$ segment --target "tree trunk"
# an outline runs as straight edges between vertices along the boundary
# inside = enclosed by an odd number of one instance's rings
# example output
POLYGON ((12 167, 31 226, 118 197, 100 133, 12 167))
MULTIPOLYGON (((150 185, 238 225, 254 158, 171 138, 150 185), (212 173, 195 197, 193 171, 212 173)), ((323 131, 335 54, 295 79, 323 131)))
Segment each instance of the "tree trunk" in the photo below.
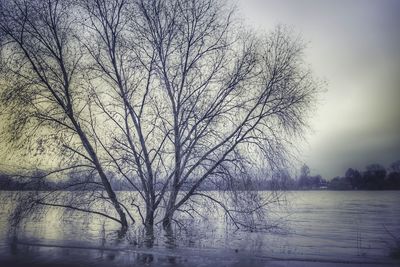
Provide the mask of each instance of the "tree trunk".
POLYGON ((154 236, 154 211, 149 208, 148 208, 146 213, 145 224, 146 236, 150 236, 148 237, 154 236))
POLYGON ((151 207, 147 207, 146 211, 145 224, 144 222, 145 230, 145 243, 146 247, 153 247, 154 239, 155 239, 154 234, 154 211, 151 207))
POLYGON ((112 203, 120 218, 121 227, 119 235, 124 235, 127 231, 128 227, 128 223, 124 212, 121 206, 113 189, 112 188, 110 183, 97 156, 97 155, 88 139, 78 123, 71 114, 70 118, 75 127, 80 138, 82 143, 93 162, 100 177, 103 185, 112 203))
POLYGON ((167 216, 165 217, 164 217, 162 222, 164 230, 169 230, 171 227, 172 216, 167 216))
POLYGON ((165 230, 170 229, 171 225, 171 224, 175 210, 175 204, 177 196, 177 190, 175 189, 171 191, 165 213, 163 220, 163 227, 165 230))

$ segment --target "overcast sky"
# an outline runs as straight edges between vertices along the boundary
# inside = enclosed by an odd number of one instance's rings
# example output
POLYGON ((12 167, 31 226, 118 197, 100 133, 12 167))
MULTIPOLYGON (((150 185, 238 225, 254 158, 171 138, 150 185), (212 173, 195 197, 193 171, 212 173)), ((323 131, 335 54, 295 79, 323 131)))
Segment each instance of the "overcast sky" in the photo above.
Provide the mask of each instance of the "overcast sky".
POLYGON ((400 6, 400 0, 343 0, 339 1, 321 0, 238 0, 238 7, 246 22, 259 30, 270 29, 277 24, 286 24, 302 35, 303 39, 309 43, 306 56, 316 75, 328 82, 327 90, 312 121, 313 132, 308 135, 308 143, 304 145, 303 153, 301 157, 310 167, 314 174, 319 173, 328 179, 343 174, 348 167, 355 167, 362 169, 369 163, 380 163, 387 166, 396 159, 400 159, 400 6))

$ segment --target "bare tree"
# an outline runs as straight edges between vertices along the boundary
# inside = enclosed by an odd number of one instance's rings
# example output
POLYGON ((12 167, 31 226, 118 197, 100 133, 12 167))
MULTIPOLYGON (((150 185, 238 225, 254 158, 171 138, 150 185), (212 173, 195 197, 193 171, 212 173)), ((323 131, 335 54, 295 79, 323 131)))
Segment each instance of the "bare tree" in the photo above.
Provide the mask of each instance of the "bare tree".
POLYGON ((77 41, 76 32, 72 15, 73 7, 71 1, 32 1, 17 0, 13 1, 1 1, 0 26, 1 35, 4 39, 2 44, 3 58, 5 62, 3 77, 6 82, 5 87, 2 91, 2 104, 8 110, 9 120, 9 130, 6 136, 15 144, 19 144, 38 149, 40 153, 44 153, 43 148, 50 144, 54 145, 59 153, 69 159, 68 163, 63 162, 62 168, 52 172, 61 172, 73 169, 95 170, 98 175, 98 180, 90 181, 80 181, 70 186, 79 186, 90 183, 94 184, 97 189, 105 190, 106 195, 101 196, 103 200, 111 203, 117 213, 117 217, 78 206, 58 202, 53 198, 49 198, 55 194, 36 197, 33 204, 50 205, 99 214, 119 222, 122 226, 122 231, 126 231, 128 224, 125 213, 111 185, 102 162, 100 158, 95 136, 92 130, 94 122, 88 115, 88 109, 91 99, 80 83, 84 77, 81 72, 81 63, 83 56, 82 49, 77 41))
MULTIPOLYGON (((147 54, 152 55, 152 65, 157 86, 153 88, 155 95, 163 100, 163 110, 157 115, 161 122, 159 127, 168 138, 170 144, 165 148, 171 151, 172 157, 167 167, 172 178, 164 180, 170 183, 163 222, 164 226, 169 226, 175 212, 181 210, 192 198, 200 196, 216 202, 218 201, 201 192, 201 186, 210 181, 215 183, 219 180, 235 180, 251 166, 262 164, 261 158, 267 158, 270 163, 278 165, 286 152, 285 145, 291 135, 300 134, 304 128, 307 110, 313 102, 317 88, 309 72, 303 65, 301 58, 303 46, 281 27, 266 36, 260 37, 240 30, 232 18, 232 14, 222 2, 210 0, 196 1, 180 1, 141 1, 137 2, 138 17, 134 20, 132 29, 141 43, 136 43, 134 48, 142 59, 147 54)), ((255 210, 264 206, 261 198, 255 210)))
MULTIPOLYGON (((282 165, 291 136, 300 134, 306 125, 307 112, 316 97, 317 85, 301 60, 303 45, 281 26, 268 35, 260 37, 239 28, 233 17, 233 12, 222 2, 213 0, 191 1, 128 1, 117 0, 113 1, 82 1, 81 5, 87 17, 90 40, 96 37, 96 42, 85 42, 93 61, 92 69, 111 90, 106 90, 110 103, 103 97, 98 98, 98 105, 120 131, 112 136, 115 142, 108 154, 118 154, 114 161, 120 171, 125 172, 133 169, 136 179, 130 179, 136 188, 141 188, 146 210, 143 223, 152 229, 155 211, 162 205, 165 211, 163 222, 164 226, 169 226, 175 212, 180 211, 188 214, 197 213, 192 204, 197 197, 219 204, 235 222, 234 213, 250 213, 261 210, 268 202, 259 197, 254 209, 239 209, 238 187, 232 186, 253 168, 267 162, 271 165, 282 165), (215 187, 222 184, 232 195, 232 209, 212 195, 202 192, 201 188, 211 184, 215 187)), ((247 198, 246 207, 256 198, 247 198)))
MULTIPOLYGON (((18 81, 15 87, 6 90, 4 101, 19 112, 13 112, 14 127, 39 125, 45 129, 38 133, 41 138, 46 131, 62 133, 63 139, 56 141, 88 168, 94 168, 100 178, 99 185, 108 193, 103 198, 112 202, 120 217, 119 221, 126 226, 125 213, 131 214, 114 193, 104 170, 106 166, 128 182, 127 190, 136 189, 144 204, 131 203, 151 235, 154 225, 159 219, 167 230, 178 212, 191 216, 198 215, 204 203, 211 203, 222 208, 230 220, 238 227, 270 227, 259 223, 264 216, 268 205, 279 201, 281 195, 275 192, 270 195, 259 195, 251 174, 266 166, 281 168, 285 163, 293 136, 302 136, 309 110, 315 100, 318 86, 302 60, 303 44, 282 26, 270 33, 261 35, 245 30, 234 18, 235 12, 225 3, 218 0, 116 0, 36 1, 28 3, 21 0, 5 4, 0 28, 7 41, 3 47, 8 50, 8 79, 18 81), (220 189, 224 193, 220 195, 205 189, 220 189), (16 7, 19 15, 9 12, 16 7)), ((69 166, 74 170, 82 166, 69 166)))
POLYGON ((94 91, 96 107, 108 120, 110 124, 116 127, 107 135, 109 140, 102 140, 103 147, 115 169, 141 196, 145 204, 145 212, 141 212, 143 208, 133 203, 146 228, 149 235, 153 234, 154 217, 155 211, 160 202, 161 198, 156 199, 156 180, 154 167, 157 156, 165 140, 155 137, 156 124, 151 123, 152 118, 147 107, 147 99, 150 88, 152 69, 152 57, 147 63, 147 58, 138 57, 135 53, 132 33, 127 28, 135 18, 134 3, 122 0, 105 1, 84 0, 79 2, 86 28, 87 37, 83 42, 87 52, 92 58, 92 63, 87 71, 93 75, 89 83, 92 88, 95 83, 103 84, 103 90, 94 91), (160 143, 160 147, 149 146, 148 142, 160 143))

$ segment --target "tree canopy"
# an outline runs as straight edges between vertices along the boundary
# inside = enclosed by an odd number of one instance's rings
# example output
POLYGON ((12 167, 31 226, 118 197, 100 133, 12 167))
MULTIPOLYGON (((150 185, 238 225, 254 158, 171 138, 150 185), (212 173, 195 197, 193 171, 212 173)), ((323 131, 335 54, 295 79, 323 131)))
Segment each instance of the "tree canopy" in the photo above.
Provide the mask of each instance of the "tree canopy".
MULTIPOLYGON (((46 1, 2 0, 0 14, 0 31, 3 68, 2 74, 1 105, 8 113, 8 132, 4 135, 17 148, 27 148, 28 156, 36 152, 38 157, 46 160, 51 154, 59 163, 59 168, 51 173, 79 170, 88 174, 68 185, 72 187, 90 184, 103 192, 92 196, 92 201, 111 204, 116 213, 110 216, 125 228, 139 219, 151 231, 158 210, 163 207, 162 224, 169 228, 176 212, 195 215, 198 198, 219 205, 238 227, 244 224, 237 215, 261 212, 272 201, 249 194, 239 198, 236 181, 251 178, 248 174, 262 167, 279 168, 285 165, 294 137, 302 137, 310 110, 314 105, 320 86, 303 60, 304 43, 282 25, 271 32, 260 34, 245 28, 236 19, 234 10, 227 3, 217 0, 150 0, 64 0, 46 1), (125 180, 128 188, 137 190, 144 204, 133 203, 139 218, 119 199, 110 181, 110 171, 125 180), (200 191, 207 184, 224 185, 228 198, 224 204, 217 197, 200 191)), ((40 205, 51 205, 91 212, 89 207, 82 208, 80 203, 60 203, 56 191, 45 199, 31 195, 31 202, 40 205)))

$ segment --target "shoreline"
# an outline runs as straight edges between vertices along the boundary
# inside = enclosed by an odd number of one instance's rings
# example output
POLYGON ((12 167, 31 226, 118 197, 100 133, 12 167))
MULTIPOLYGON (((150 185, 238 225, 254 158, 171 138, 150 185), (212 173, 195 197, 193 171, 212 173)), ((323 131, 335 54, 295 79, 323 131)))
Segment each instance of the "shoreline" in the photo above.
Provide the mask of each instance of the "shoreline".
POLYGON ((357 259, 340 259, 330 258, 282 257, 252 254, 247 251, 243 251, 231 249, 189 248, 176 248, 170 249, 158 247, 149 248, 133 247, 99 247, 93 246, 49 244, 34 242, 17 241, 11 244, 3 242, 2 249, 10 249, 10 252, 6 258, 0 260, 0 265, 6 267, 11 267, 15 266, 19 267, 26 266, 43 267, 58 266, 67 267, 90 266, 108 267, 116 266, 120 267, 159 266, 196 266, 209 267, 222 266, 231 267, 238 266, 249 267, 253 266, 258 267, 264 266, 279 267, 293 266, 298 267, 304 267, 309 266, 316 267, 320 267, 324 266, 329 267, 339 266, 348 267, 356 267, 367 266, 371 267, 386 266, 399 266, 400 262, 390 258, 366 258, 365 260, 357 259))

